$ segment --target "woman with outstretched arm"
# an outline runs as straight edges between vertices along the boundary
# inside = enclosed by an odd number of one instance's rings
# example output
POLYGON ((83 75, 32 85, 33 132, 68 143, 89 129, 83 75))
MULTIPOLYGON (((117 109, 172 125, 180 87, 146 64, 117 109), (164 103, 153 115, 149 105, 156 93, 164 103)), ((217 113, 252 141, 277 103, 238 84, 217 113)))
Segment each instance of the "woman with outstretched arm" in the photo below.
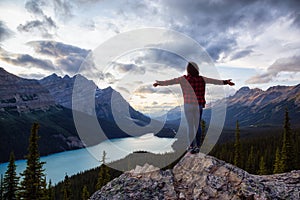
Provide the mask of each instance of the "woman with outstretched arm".
POLYGON ((221 80, 204 77, 199 75, 199 69, 196 63, 190 61, 187 65, 187 75, 176 78, 170 80, 160 81, 156 81, 153 85, 154 87, 161 86, 165 86, 177 84, 180 84, 183 93, 184 101, 184 110, 186 118, 188 125, 188 132, 189 136, 194 135, 194 132, 197 128, 196 136, 190 144, 187 150, 193 154, 199 152, 200 143, 202 130, 200 125, 202 116, 202 112, 206 102, 205 99, 205 84, 225 85, 229 85, 231 86, 235 85, 230 79, 226 80, 221 80))

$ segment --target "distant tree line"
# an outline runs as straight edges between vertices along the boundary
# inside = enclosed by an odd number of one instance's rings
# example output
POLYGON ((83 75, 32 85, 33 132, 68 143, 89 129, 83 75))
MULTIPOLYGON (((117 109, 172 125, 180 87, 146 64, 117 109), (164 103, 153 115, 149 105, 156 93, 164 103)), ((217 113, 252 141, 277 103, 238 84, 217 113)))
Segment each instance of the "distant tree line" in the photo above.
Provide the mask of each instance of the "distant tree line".
POLYGON ((246 139, 240 139, 240 133, 239 124, 237 120, 236 127, 236 134, 234 142, 228 142, 221 144, 216 145, 210 154, 220 159, 233 164, 245 170, 250 173, 255 174, 268 174, 288 172, 292 170, 299 169, 300 165, 300 133, 295 132, 291 129, 290 120, 288 110, 285 110, 285 116, 282 135, 280 136, 268 136, 266 137, 262 135, 261 137, 246 139))

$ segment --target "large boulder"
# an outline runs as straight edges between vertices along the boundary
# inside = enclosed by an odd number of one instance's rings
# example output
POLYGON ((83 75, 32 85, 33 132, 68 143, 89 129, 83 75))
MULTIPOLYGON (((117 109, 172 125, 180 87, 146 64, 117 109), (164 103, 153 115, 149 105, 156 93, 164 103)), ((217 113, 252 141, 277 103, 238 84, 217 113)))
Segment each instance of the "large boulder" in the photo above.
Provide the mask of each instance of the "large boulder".
POLYGON ((173 169, 164 171, 147 164, 142 167, 138 166, 133 170, 126 172, 119 177, 113 180, 96 192, 91 197, 92 200, 117 199, 206 199, 289 199, 300 199, 300 171, 294 171, 287 173, 280 174, 259 176, 250 174, 239 168, 210 156, 199 153, 192 155, 187 153, 173 169))

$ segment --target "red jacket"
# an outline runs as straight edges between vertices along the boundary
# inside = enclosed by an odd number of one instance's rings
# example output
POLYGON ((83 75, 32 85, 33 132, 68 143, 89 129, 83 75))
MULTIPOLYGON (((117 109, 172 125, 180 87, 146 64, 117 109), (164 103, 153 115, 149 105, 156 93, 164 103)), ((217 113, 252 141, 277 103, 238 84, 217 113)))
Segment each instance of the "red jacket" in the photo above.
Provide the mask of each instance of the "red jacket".
POLYGON ((185 104, 195 104, 202 105, 204 108, 206 103, 205 98, 205 87, 206 83, 214 84, 219 85, 223 85, 226 83, 222 80, 212 79, 207 77, 199 76, 195 77, 190 75, 185 75, 180 77, 169 80, 163 81, 158 81, 159 84, 163 86, 171 85, 176 84, 180 84, 183 93, 184 101, 185 104))

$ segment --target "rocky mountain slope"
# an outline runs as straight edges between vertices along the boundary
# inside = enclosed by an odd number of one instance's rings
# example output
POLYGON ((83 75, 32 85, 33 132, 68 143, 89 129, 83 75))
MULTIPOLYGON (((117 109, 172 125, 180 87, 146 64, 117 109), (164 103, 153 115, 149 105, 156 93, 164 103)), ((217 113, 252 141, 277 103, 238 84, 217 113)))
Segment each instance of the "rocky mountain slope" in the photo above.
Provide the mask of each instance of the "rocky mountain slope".
MULTIPOLYGON (((61 77, 54 73, 54 74, 51 75, 39 80, 39 83, 50 92, 51 95, 54 99, 56 104, 58 104, 67 108, 72 108, 72 94, 74 82, 77 75, 72 78, 70 78, 67 74, 63 77, 61 77)), ((87 84, 90 84, 95 85, 93 82, 83 78, 87 84)), ((85 89, 81 90, 84 91, 84 90, 85 89)))
POLYGON ((293 171, 289 173, 270 175, 265 175, 261 176, 249 174, 241 169, 210 156, 205 155, 201 154, 186 154, 173 169, 164 171, 150 165, 146 164, 142 167, 138 166, 133 170, 126 172, 119 177, 113 180, 92 195, 90 199, 93 200, 116 199, 177 199, 223 199, 221 200, 233 199, 299 199, 300 195, 300 171, 293 171))
POLYGON ((55 102, 52 96, 47 89, 41 86, 37 80, 29 79, 24 79, 16 76, 7 72, 2 68, 0 68, 0 111, 7 111, 24 112, 28 112, 32 110, 48 110, 51 106, 55 106, 55 102))
MULTIPOLYGON (((116 115, 123 120, 123 125, 128 130, 132 130, 132 119, 136 124, 144 126, 148 124, 150 119, 141 113, 133 109, 121 95, 110 87, 104 89, 100 89, 91 81, 80 75, 72 77, 67 76, 61 77, 53 74, 40 80, 26 79, 10 74, 0 67, 0 139, 1 143, 0 148, 1 153, 0 162, 4 162, 8 160, 10 151, 14 151, 17 159, 23 159, 27 151, 28 141, 31 125, 35 122, 40 123, 40 149, 41 155, 46 155, 52 153, 80 148, 87 146, 94 145, 108 138, 115 138, 128 137, 129 135, 121 129, 116 123, 113 116, 111 102, 113 93, 117 112, 116 115), (89 140, 82 141, 79 137, 73 120, 72 103, 72 97, 73 87, 76 77, 80 78, 81 84, 79 90, 82 103, 86 102, 85 95, 88 91, 87 88, 96 88, 95 101, 95 108, 98 121, 105 134, 100 134, 91 129, 88 122, 92 118, 89 113, 79 113, 82 119, 86 119, 87 122, 83 124, 88 136, 89 140)), ((140 134, 152 132, 153 127, 149 127, 143 132, 137 132, 140 134)), ((165 128, 160 132, 169 132, 169 128, 165 128)))
POLYGON ((281 126, 282 122, 283 122, 285 109, 288 108, 292 124, 298 124, 300 117, 300 84, 295 86, 277 86, 271 87, 265 91, 258 89, 251 89, 248 87, 244 87, 239 90, 232 96, 227 99, 228 106, 227 109, 227 121, 224 123, 231 127, 235 124, 234 121, 239 120, 240 124, 244 126, 257 126, 274 125, 281 126))
MULTIPOLYGON (((54 98, 56 103, 65 107, 72 109, 72 95, 74 83, 76 78, 80 79, 80 84, 82 88, 79 88, 80 96, 82 102, 87 102, 85 93, 89 92, 86 88, 95 88, 95 109, 97 117, 99 122, 105 121, 110 122, 112 126, 117 127, 123 127, 118 131, 116 130, 118 137, 124 137, 129 135, 124 134, 123 130, 133 136, 139 136, 143 134, 148 133, 155 132, 156 127, 162 127, 161 122, 157 121, 152 121, 151 127, 149 124, 150 120, 151 119, 133 108, 122 96, 122 95, 111 87, 109 87, 102 89, 98 88, 93 81, 91 81, 80 75, 76 75, 72 77, 66 76, 60 77, 55 74, 53 74, 44 78, 39 81, 42 86, 48 89, 50 93, 54 98), (136 128, 136 125, 144 127, 142 131, 136 128), (116 124, 116 120, 118 120, 119 124, 116 124)), ((174 137, 174 132, 173 127, 165 126, 157 134, 157 136, 162 137, 174 137)), ((109 133, 108 133, 108 138, 116 138, 109 133)), ((109 132, 113 132, 110 129, 109 132)), ((94 141, 91 142, 94 144, 94 141)))
MULTIPOLYGON (((225 99, 220 100, 209 105, 205 109, 203 113, 203 119, 207 122, 209 122, 211 109, 213 106, 218 104, 222 101, 226 101, 227 105, 227 109, 225 123, 225 127, 230 128, 235 127, 236 121, 238 120, 241 126, 247 127, 266 126, 282 126, 284 115, 285 109, 288 108, 291 120, 291 124, 297 125, 300 120, 300 84, 295 86, 277 86, 271 87, 265 91, 257 88, 251 89, 248 87, 243 87, 237 91, 234 95, 229 97, 225 99)), ((167 113, 167 118, 170 123, 175 123, 180 121, 180 114, 184 111, 180 107, 176 107, 167 113)))
POLYGON ((115 116, 113 116, 112 111, 111 103, 112 97, 112 93, 114 96, 114 101, 118 101, 115 105, 119 107, 115 110, 121 110, 124 108, 129 108, 130 116, 123 116, 127 113, 124 112, 120 113, 121 116, 128 119, 132 118, 139 121, 140 124, 147 124, 150 119, 141 113, 133 109, 125 99, 121 96, 122 95, 113 89, 114 88, 109 87, 102 89, 98 88, 93 81, 87 79, 79 74, 72 77, 65 75, 64 77, 60 77, 55 74, 53 74, 40 80, 39 82, 42 86, 48 90, 55 100, 55 103, 70 109, 72 109, 72 96, 74 83, 76 78, 80 78, 80 85, 83 86, 79 90, 83 99, 82 100, 83 102, 86 101, 84 94, 88 92, 87 89, 88 87, 92 88, 96 88, 95 95, 95 108, 98 119, 99 118, 105 119, 113 122, 115 116))

